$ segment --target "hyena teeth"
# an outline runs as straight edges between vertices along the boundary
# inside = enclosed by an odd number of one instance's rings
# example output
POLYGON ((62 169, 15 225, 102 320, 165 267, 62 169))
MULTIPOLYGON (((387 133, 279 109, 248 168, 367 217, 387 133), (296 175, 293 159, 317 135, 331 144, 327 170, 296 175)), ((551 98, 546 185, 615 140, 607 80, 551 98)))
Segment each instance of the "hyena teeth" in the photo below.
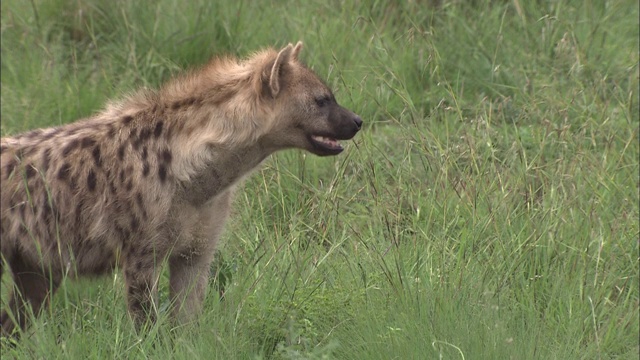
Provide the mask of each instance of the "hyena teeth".
POLYGON ((327 147, 332 148, 339 149, 337 148, 342 148, 341 144, 335 139, 317 135, 313 135, 312 138, 313 140, 318 142, 327 147))
POLYGON ((322 156, 336 155, 343 150, 337 139, 352 139, 361 128, 362 119, 338 104, 324 82, 300 62, 298 56, 303 44, 290 44, 278 52, 273 49, 264 50, 243 61, 230 58, 214 60, 207 65, 170 81, 158 90, 143 90, 86 119, 51 129, 38 129, 0 141, 0 248, 0 270, 11 269, 17 287, 0 316, 0 336, 13 334, 16 326, 25 328, 30 312, 37 313, 60 284, 68 269, 74 269, 69 276, 105 274, 117 265, 124 273, 129 312, 139 326, 152 316, 157 295, 158 265, 166 262, 170 268, 169 285, 173 319, 179 323, 197 319, 207 288, 207 278, 217 242, 229 213, 235 189, 242 180, 273 152, 283 149, 298 148, 322 156), (330 101, 316 102, 313 94, 326 94, 330 101))

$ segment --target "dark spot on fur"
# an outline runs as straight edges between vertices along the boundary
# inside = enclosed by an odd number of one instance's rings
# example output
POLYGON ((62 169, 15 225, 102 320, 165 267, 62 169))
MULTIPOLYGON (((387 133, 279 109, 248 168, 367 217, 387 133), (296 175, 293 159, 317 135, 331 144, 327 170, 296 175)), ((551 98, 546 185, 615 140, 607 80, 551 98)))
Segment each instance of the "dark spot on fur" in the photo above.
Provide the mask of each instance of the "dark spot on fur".
POLYGON ((133 180, 129 179, 126 185, 126 189, 127 191, 131 191, 133 187, 132 181, 133 180))
POLYGON ((218 106, 228 101, 237 94, 238 90, 233 88, 225 88, 215 94, 213 98, 207 100, 211 100, 213 106, 218 106))
POLYGON ((122 169, 119 174, 119 179, 121 184, 124 184, 126 176, 125 171, 126 170, 122 169))
POLYGON ((96 145, 92 151, 92 156, 94 160, 96 167, 100 168, 102 165, 101 153, 99 145, 96 145))
MULTIPOLYGON (((85 127, 75 127, 77 128, 66 129, 66 132, 65 130, 64 135, 68 136, 72 136, 76 134, 82 129, 85 127)), ((77 126, 79 124, 73 124, 77 126)))
MULTIPOLYGON (((128 291, 129 296, 133 296, 136 292, 136 288, 133 286, 128 286, 127 293, 128 291)), ((130 278, 134 276, 133 273, 127 272, 127 277, 130 278)))
POLYGON ((133 143, 133 149, 138 150, 144 141, 151 137, 151 129, 149 128, 144 128, 142 129, 141 129, 138 137, 133 143))
POLYGON ((196 98, 189 98, 178 101, 176 101, 170 105, 172 110, 177 110, 180 108, 184 107, 188 107, 194 105, 195 102, 196 104, 196 98))
POLYGON ((43 195, 43 199, 42 212, 43 216, 48 217, 49 213, 51 212, 51 208, 49 202, 49 198, 48 193, 45 192, 43 195))
POLYGON ((119 147, 117 153, 118 159, 122 161, 123 159, 124 161, 124 157, 125 149, 127 144, 126 143, 122 143, 119 147))
POLYGON ((139 138, 143 141, 144 141, 150 137, 152 132, 150 128, 145 128, 140 131, 140 133, 139 138))
POLYGON ((131 238, 131 233, 129 230, 121 228, 122 230, 122 246, 125 250, 129 248, 130 247, 130 243, 129 241, 131 238))
MULTIPOLYGON (((57 223, 51 221, 55 214, 53 209, 49 202, 48 197, 45 193, 45 197, 42 209, 42 218, 44 222, 47 226, 55 226, 56 224, 57 223)), ((56 215, 55 218, 59 218, 56 215)))
POLYGON ((163 121, 158 121, 156 124, 155 129, 154 127, 153 135, 155 138, 159 138, 162 132, 163 125, 163 121))
POLYGON ((158 171, 158 174, 160 181, 164 183, 166 180, 167 175, 165 166, 164 164, 160 164, 158 171))
POLYGON ((143 177, 147 177, 150 171, 150 166, 148 162, 146 161, 144 161, 143 164, 143 168, 142 173, 143 177))
POLYGON ((81 148, 85 149, 92 146, 96 143, 96 140, 90 137, 83 137, 81 141, 81 148))
POLYGON ((172 160, 172 156, 171 152, 167 149, 166 149, 159 153, 158 157, 162 164, 170 164, 172 160))
POLYGON ((122 122, 125 126, 130 124, 132 122, 133 118, 132 116, 126 116, 122 118, 122 122))
POLYGON ((136 140, 132 142, 132 146, 133 150, 137 151, 140 147, 142 143, 142 142, 140 138, 137 138, 136 140))
POLYGON ((35 168, 30 164, 27 164, 25 167, 25 175, 27 179, 28 179, 34 176, 36 172, 35 168))
POLYGON ((117 192, 117 190, 113 182, 114 181, 109 181, 109 189, 112 194, 116 194, 117 192))
POLYGON ((62 181, 66 181, 69 179, 70 171, 70 164, 65 162, 60 168, 57 175, 57 178, 62 181))
POLYGON ((97 244, 96 244, 92 241, 88 241, 84 243, 83 249, 88 253, 95 249, 96 247, 98 250, 98 251, 102 250, 101 246, 97 244))
POLYGON ((41 129, 36 129, 31 131, 30 131, 24 134, 23 136, 27 138, 34 138, 42 134, 43 130, 41 129))
POLYGON ((42 170, 45 174, 46 173, 49 167, 50 159, 51 148, 47 148, 43 151, 42 158, 42 170))
POLYGON ((130 227, 133 232, 137 232, 140 224, 138 218, 134 216, 132 216, 131 220, 130 227))
POLYGON ((78 139, 74 139, 68 143, 64 148, 62 154, 64 157, 68 156, 70 152, 74 150, 79 144, 79 140, 78 139))
POLYGON ((113 139, 115 136, 115 127, 111 124, 109 124, 108 130, 107 134, 108 138, 113 139))
POLYGON ((54 221, 52 225, 56 225, 61 223, 60 220, 61 216, 59 211, 57 209, 55 203, 52 202, 52 212, 54 220, 54 221))
POLYGON ((87 176, 87 184, 89 191, 93 192, 95 190, 96 186, 96 176, 94 171, 92 170, 90 170, 87 176))
POLYGON ((148 154, 147 148, 145 145, 142 149, 142 160, 145 161, 147 160, 148 154))
POLYGON ((148 247, 139 247, 137 250, 138 257, 142 258, 146 258, 147 257, 153 253, 152 249, 148 247))
POLYGON ((17 165, 17 161, 16 159, 12 159, 6 164, 5 169, 5 171, 7 178, 11 175, 17 165))
POLYGON ((158 154, 158 158, 159 166, 158 172, 161 182, 164 182, 167 176, 167 165, 171 163, 172 159, 172 156, 170 151, 165 149, 162 152, 158 154))
POLYGON ((142 194, 139 191, 136 195, 136 201, 139 208, 141 212, 142 218, 144 220, 148 219, 148 215, 145 209, 143 198, 142 194))
POLYGON ((124 237, 125 230, 120 226, 119 225, 115 225, 114 228, 115 232, 119 235, 123 237, 124 237))

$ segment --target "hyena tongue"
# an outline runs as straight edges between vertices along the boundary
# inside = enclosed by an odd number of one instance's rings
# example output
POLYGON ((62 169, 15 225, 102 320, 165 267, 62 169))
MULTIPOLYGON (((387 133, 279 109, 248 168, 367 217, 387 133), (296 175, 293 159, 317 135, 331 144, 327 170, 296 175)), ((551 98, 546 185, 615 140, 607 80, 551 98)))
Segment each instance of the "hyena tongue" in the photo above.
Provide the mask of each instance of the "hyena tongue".
POLYGON ((312 136, 313 140, 327 147, 328 148, 334 149, 338 149, 342 148, 342 147, 339 142, 335 139, 322 136, 321 136, 316 135, 312 136))

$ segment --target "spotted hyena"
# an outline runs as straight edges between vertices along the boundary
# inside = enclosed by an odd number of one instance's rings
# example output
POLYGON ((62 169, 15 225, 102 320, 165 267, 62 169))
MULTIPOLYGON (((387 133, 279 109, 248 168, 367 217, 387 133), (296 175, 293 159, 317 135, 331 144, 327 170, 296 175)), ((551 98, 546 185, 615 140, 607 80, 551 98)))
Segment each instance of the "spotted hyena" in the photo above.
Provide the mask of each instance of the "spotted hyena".
POLYGON ((192 320, 201 308, 206 289, 209 267, 238 183, 272 153, 282 149, 299 148, 321 156, 335 155, 344 150, 337 140, 353 138, 362 126, 360 117, 338 105, 330 89, 309 69, 297 59, 303 44, 290 44, 279 51, 267 49, 241 61, 231 58, 219 58, 200 68, 170 81, 156 91, 144 90, 121 101, 112 103, 96 115, 60 127, 35 130, 1 140, 1 238, 2 270, 8 265, 15 283, 14 293, 1 317, 2 333, 11 334, 17 326, 25 329, 29 305, 36 314, 66 275, 102 274, 112 270, 116 264, 123 270, 127 289, 128 310, 138 325, 155 314, 159 266, 166 259, 170 272, 170 294, 174 307, 171 314, 180 322, 192 320))

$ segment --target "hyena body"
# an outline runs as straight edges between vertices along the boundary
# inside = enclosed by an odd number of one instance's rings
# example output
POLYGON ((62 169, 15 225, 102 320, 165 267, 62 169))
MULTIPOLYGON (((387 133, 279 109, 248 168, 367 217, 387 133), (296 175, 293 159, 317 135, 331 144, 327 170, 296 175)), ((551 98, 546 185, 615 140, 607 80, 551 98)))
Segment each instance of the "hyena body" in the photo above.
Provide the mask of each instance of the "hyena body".
POLYGON ((174 305, 173 316, 179 321, 187 321, 197 315, 203 301, 214 249, 228 214, 234 190, 239 181, 273 152, 289 148, 301 148, 321 156, 337 154, 343 150, 336 140, 352 138, 363 124, 358 116, 338 105, 329 88, 297 60, 302 44, 290 45, 278 52, 271 49, 260 52, 245 60, 217 59, 202 68, 171 81, 157 91, 144 91, 107 107, 104 111, 90 118, 56 128, 40 129, 1 140, 1 236, 2 270, 8 265, 15 283, 14 293, 1 317, 3 334, 11 334, 16 326, 25 328, 29 306, 36 314, 66 275, 103 274, 118 266, 122 268, 127 288, 128 310, 138 324, 154 314, 159 266, 166 259, 170 269, 170 295, 174 305))

